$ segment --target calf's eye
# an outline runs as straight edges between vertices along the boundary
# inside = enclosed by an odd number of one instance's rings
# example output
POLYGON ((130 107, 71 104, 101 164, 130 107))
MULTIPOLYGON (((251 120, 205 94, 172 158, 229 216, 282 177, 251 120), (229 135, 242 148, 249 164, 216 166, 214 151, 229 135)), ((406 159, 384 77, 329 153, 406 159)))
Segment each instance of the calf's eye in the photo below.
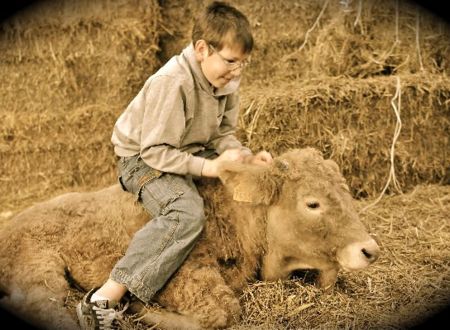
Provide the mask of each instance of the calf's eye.
POLYGON ((308 208, 312 209, 316 209, 320 207, 320 206, 319 202, 308 202, 306 203, 308 208))

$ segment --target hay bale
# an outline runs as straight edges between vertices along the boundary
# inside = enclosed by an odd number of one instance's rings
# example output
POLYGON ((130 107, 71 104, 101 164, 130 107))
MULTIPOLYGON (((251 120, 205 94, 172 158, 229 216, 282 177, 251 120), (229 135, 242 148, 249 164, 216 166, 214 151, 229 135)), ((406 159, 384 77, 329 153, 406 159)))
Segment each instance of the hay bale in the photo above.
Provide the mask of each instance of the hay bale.
POLYGON ((95 187, 113 182, 115 173, 114 155, 110 141, 113 126, 116 119, 142 86, 143 81, 161 65, 157 57, 159 38, 160 7, 155 0, 113 1, 66 1, 55 2, 41 2, 3 23, 0 44, 1 59, 0 74, 3 78, 0 82, 0 98, 2 102, 0 117, 2 123, 0 145, 2 160, 0 167, 2 185, 0 189, 0 203, 7 208, 56 193, 55 190, 81 186, 95 187))
POLYGON ((73 108, 94 100, 125 103, 124 95, 129 97, 135 93, 143 80, 157 68, 160 64, 156 56, 158 49, 159 7, 156 1, 149 0, 131 1, 72 1, 67 0, 54 3, 47 2, 39 4, 20 15, 13 17, 2 25, 3 32, 0 47, 2 54, 2 73, 6 78, 2 83, 2 100, 6 101, 8 110, 20 111, 41 110, 55 105, 55 101, 66 104, 73 108))
MULTIPOLYGON (((258 86, 246 86, 242 94, 242 107, 238 135, 240 139, 253 150, 265 149, 277 155, 291 148, 314 146, 336 161, 340 166, 355 196, 361 198, 374 196, 380 192, 387 180, 390 164, 390 152, 397 120, 392 104, 397 89, 395 77, 381 77, 360 79, 340 77, 328 77, 308 80, 279 83, 262 88, 258 86)), ((450 80, 442 75, 410 75, 400 76, 401 88, 401 103, 400 114, 402 125, 400 136, 395 145, 395 173, 400 186, 406 191, 418 184, 428 182, 449 184, 449 112, 450 80)))
POLYGON ((282 75, 288 79, 306 79, 318 76, 345 76, 361 78, 383 75, 403 74, 420 72, 441 73, 448 71, 450 64, 448 60, 448 39, 450 35, 450 27, 441 20, 436 20, 431 13, 419 9, 419 7, 407 1, 381 0, 383 1, 351 1, 289 2, 290 6, 286 11, 292 13, 303 12, 303 18, 290 15, 296 20, 302 20, 303 28, 297 22, 292 26, 290 19, 283 17, 282 13, 274 8, 267 9, 262 7, 260 12, 252 12, 262 23, 256 25, 255 32, 258 47, 255 53, 255 74, 259 73, 260 78, 269 79, 274 75, 282 75), (264 24, 272 26, 276 21, 274 29, 261 29, 264 24))
MULTIPOLYGON (((403 74, 420 72, 441 73, 448 72, 450 65, 448 54, 449 25, 410 1, 375 0, 361 1, 289 1, 275 2, 267 0, 257 1, 231 0, 230 2, 247 15, 253 28, 255 40, 255 48, 252 54, 252 64, 247 71, 248 83, 262 80, 266 83, 279 80, 298 79, 307 79, 319 76, 338 76, 342 75, 359 78, 383 75, 403 74)), ((176 54, 189 42, 193 17, 208 4, 209 0, 191 1, 169 0, 163 2, 166 31, 164 38, 171 43, 165 49, 165 60, 176 54), (178 24, 181 18, 186 24, 178 24)))

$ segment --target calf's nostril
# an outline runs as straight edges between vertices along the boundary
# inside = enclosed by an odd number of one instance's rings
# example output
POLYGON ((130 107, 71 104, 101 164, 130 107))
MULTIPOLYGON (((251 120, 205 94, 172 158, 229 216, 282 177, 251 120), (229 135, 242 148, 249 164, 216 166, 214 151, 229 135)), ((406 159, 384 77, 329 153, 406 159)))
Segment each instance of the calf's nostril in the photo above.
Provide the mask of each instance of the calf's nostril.
POLYGON ((361 250, 365 257, 369 259, 373 256, 364 248, 361 250))
POLYGON ((374 262, 378 257, 378 253, 375 251, 371 251, 365 248, 364 247, 361 251, 366 258, 371 262, 374 262))

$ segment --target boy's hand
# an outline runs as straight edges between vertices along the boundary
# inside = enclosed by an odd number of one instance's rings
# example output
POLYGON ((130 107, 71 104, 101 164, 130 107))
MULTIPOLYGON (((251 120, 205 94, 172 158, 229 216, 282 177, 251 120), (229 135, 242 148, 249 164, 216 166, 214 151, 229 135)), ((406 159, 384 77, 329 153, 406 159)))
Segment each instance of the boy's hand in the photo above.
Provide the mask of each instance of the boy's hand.
POLYGON ((254 155, 249 154, 238 149, 229 149, 222 153, 220 156, 213 160, 206 159, 203 167, 201 175, 207 177, 218 177, 218 168, 220 164, 225 161, 233 161, 243 163, 258 165, 267 166, 272 163, 273 159, 270 153, 266 151, 261 151, 254 155))
POLYGON ((218 157, 214 160, 218 160, 218 162, 229 161, 243 162, 245 154, 239 149, 230 149, 226 150, 218 157))
POLYGON ((259 165, 267 166, 271 164, 273 160, 273 159, 270 153, 266 151, 261 151, 254 155, 249 155, 245 157, 245 163, 259 165))
POLYGON ((207 177, 218 177, 218 168, 220 164, 225 161, 233 161, 243 163, 245 158, 246 154, 243 154, 241 150, 237 149, 230 149, 225 151, 218 157, 212 160, 206 159, 205 160, 201 175, 207 177))

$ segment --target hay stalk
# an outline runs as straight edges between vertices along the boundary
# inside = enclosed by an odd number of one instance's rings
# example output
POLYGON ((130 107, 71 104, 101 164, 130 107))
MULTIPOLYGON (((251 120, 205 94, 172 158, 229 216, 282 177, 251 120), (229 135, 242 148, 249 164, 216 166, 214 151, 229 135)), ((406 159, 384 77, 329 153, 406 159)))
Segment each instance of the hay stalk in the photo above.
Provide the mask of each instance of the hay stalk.
POLYGON ((398 192, 402 193, 401 189, 396 177, 395 172, 394 159, 395 161, 395 145, 400 135, 402 124, 400 115, 401 109, 401 87, 400 78, 396 76, 396 92, 394 96, 391 101, 391 104, 397 119, 396 125, 395 127, 393 141, 390 150, 390 169, 387 181, 382 191, 376 200, 372 203, 362 209, 361 213, 366 211, 370 208, 377 204, 381 199, 385 193, 392 180, 393 184, 395 188, 398 192), (397 105, 395 104, 395 100, 397 100, 397 105))

